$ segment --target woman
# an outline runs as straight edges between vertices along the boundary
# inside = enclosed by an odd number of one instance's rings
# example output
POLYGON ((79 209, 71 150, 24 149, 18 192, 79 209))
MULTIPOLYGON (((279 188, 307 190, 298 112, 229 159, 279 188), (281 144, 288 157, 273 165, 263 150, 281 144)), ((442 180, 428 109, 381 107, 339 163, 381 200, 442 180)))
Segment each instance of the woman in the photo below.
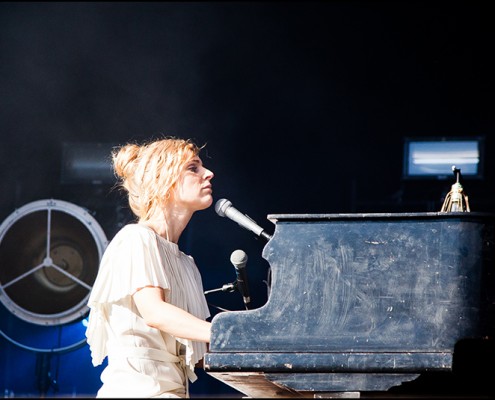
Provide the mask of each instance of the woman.
POLYGON ((212 172, 204 167, 199 156, 200 149, 192 141, 173 138, 167 138, 141 145, 128 144, 112 153, 113 167, 122 187, 127 191, 129 204, 138 221, 124 226, 110 242, 102 258, 97 276, 88 301, 90 312, 86 334, 94 366, 100 365, 108 355, 108 365, 101 374, 103 384, 96 397, 188 397, 188 378, 192 383, 196 378, 193 368, 203 357, 210 339, 210 322, 205 321, 210 315, 204 295, 200 274, 192 258, 179 250, 178 241, 194 212, 205 209, 212 204, 212 172))

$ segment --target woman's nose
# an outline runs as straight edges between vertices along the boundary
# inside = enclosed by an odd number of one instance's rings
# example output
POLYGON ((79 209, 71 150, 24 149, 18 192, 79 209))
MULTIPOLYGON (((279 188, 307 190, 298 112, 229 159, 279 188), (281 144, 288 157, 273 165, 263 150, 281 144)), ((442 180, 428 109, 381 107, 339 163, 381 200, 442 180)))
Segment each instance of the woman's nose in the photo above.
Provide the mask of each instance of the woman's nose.
POLYGON ((214 173, 210 170, 205 168, 205 179, 211 180, 214 176, 214 173))

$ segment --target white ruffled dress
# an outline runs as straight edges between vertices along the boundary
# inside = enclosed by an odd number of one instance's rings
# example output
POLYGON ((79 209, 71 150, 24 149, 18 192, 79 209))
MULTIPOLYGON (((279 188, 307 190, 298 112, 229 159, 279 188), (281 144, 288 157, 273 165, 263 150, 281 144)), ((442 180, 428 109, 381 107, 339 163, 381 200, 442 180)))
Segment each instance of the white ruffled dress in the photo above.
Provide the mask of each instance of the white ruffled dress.
POLYGON ((110 242, 101 260, 99 270, 88 301, 90 311, 86 337, 90 347, 93 365, 98 366, 108 355, 108 364, 101 375, 102 385, 96 397, 188 397, 188 378, 192 383, 196 378, 194 371, 195 364, 202 359, 207 349, 206 344, 174 337, 146 324, 137 309, 132 296, 138 289, 148 286, 163 288, 166 301, 204 320, 210 316, 202 285, 201 276, 192 257, 179 250, 178 245, 166 240, 144 225, 130 224, 123 227, 110 242))

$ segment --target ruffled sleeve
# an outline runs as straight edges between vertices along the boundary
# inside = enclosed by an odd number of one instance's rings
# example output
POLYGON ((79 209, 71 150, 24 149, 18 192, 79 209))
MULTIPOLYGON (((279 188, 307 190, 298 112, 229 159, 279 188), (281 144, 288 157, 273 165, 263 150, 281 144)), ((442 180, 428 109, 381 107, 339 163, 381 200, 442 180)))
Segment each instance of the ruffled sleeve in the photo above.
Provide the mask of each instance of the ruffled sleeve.
POLYGON ((164 289, 170 289, 170 283, 165 271, 161 266, 160 257, 154 233, 148 229, 135 224, 124 226, 109 244, 101 260, 99 270, 88 301, 90 312, 86 333, 87 341, 90 347, 93 365, 100 365, 107 354, 106 344, 108 339, 106 310, 108 304, 116 302, 135 293, 138 289, 148 286, 160 287, 164 289))
POLYGON ((110 303, 118 301, 126 296, 134 294, 137 290, 146 286, 155 286, 170 289, 170 283, 165 271, 161 266, 160 255, 157 248, 155 234, 148 229, 135 225, 127 225, 115 237, 109 245, 102 258, 99 271, 88 302, 89 308, 98 303, 110 303))

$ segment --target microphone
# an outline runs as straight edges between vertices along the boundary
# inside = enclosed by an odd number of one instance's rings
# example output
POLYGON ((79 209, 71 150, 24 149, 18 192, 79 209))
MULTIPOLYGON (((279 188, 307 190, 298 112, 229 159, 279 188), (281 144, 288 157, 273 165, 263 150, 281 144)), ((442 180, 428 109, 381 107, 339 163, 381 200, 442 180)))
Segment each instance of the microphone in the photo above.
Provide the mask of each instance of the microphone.
POLYGON ((270 240, 272 236, 267 233, 249 217, 242 213, 232 206, 232 204, 229 200, 225 199, 221 199, 216 202, 215 206, 215 210, 219 216, 223 217, 227 217, 237 223, 242 227, 254 233, 258 236, 266 240, 270 240))
POLYGON ((245 269, 248 258, 247 254, 241 250, 235 250, 231 255, 230 260, 234 267, 236 272, 236 286, 239 290, 243 298, 244 303, 247 310, 250 299, 248 287, 248 283, 246 271, 245 269))

